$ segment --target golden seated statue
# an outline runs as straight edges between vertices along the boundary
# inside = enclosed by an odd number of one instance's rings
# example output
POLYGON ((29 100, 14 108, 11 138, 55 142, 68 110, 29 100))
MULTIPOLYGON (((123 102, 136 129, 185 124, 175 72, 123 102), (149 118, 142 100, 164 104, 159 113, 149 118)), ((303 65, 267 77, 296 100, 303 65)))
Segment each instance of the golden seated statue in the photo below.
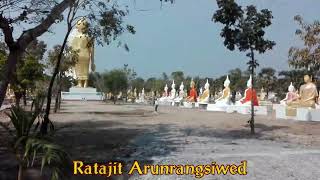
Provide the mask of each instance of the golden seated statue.
POLYGON ((209 99, 210 93, 209 88, 210 86, 208 82, 208 78, 207 81, 205 85, 205 90, 201 95, 199 98, 199 102, 202 103, 209 103, 209 99))
POLYGON ((305 75, 304 78, 304 80, 305 84, 304 84, 300 87, 299 94, 299 98, 298 98, 295 100, 287 103, 287 110, 286 112, 287 116, 296 116, 296 109, 299 107, 304 107, 315 108, 316 99, 318 95, 317 89, 315 84, 313 83, 311 78, 309 75, 305 75))

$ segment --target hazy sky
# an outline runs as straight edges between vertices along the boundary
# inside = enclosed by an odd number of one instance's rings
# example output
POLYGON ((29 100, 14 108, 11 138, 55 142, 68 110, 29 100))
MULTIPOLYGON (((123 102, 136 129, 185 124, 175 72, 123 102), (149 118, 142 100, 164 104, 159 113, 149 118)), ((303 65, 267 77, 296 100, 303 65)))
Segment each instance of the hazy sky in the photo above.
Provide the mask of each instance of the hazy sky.
MULTIPOLYGON (((210 20, 217 7, 215 0, 175 0, 175 4, 165 5, 160 11, 160 4, 159 0, 136 0, 136 5, 130 0, 129 7, 130 13, 126 20, 127 23, 134 25, 137 32, 133 35, 126 34, 121 37, 121 40, 127 42, 131 51, 127 52, 122 48, 117 48, 115 44, 102 47, 96 47, 95 56, 95 60, 97 71, 109 70, 113 68, 119 68, 126 64, 135 69, 139 76, 146 78, 153 76, 159 77, 163 71, 169 74, 173 71, 182 70, 187 75, 207 77, 215 77, 226 74, 229 70, 238 67, 244 70, 246 69, 246 63, 248 59, 245 54, 237 51, 228 51, 223 45, 223 40, 220 36, 221 25, 216 24, 210 20)), ((267 30, 267 37, 277 43, 274 49, 263 55, 257 55, 261 67, 272 67, 278 70, 284 69, 288 69, 287 59, 288 53, 288 49, 292 46, 297 46, 302 43, 294 34, 298 25, 293 21, 293 17, 298 14, 303 16, 306 21, 311 22, 316 19, 320 19, 320 14, 319 10, 320 4, 319 0, 241 0, 237 1, 242 5, 247 5, 251 4, 256 5, 259 9, 264 8, 270 9, 273 13, 274 18, 273 23, 267 30)), ((56 25, 52 30, 57 33, 54 36, 46 34, 41 38, 47 41, 49 47, 62 42, 64 28, 62 25, 56 25)))

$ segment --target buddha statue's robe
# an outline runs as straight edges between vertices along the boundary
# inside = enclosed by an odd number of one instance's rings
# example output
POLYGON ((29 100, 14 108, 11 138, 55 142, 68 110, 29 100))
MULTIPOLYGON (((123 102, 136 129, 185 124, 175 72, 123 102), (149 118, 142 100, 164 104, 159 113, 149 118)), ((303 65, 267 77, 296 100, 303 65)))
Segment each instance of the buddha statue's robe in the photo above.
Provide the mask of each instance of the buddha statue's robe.
POLYGON ((209 101, 209 99, 210 93, 208 89, 205 90, 205 92, 204 90, 202 94, 199 98, 199 102, 206 103, 210 102, 209 101))
POLYGON ((174 89, 172 89, 170 93, 170 97, 169 95, 170 99, 172 99, 172 100, 176 98, 176 90, 174 89))
POLYGON ((298 106, 299 107, 304 107, 315 108, 316 98, 318 95, 317 89, 315 85, 316 84, 314 84, 310 82, 305 84, 300 87, 300 91, 299 98, 290 102, 287 103, 286 111, 286 115, 289 116, 296 116, 298 106))
POLYGON ((191 88, 190 93, 189 91, 189 96, 187 98, 188 101, 191 102, 196 102, 197 98, 197 92, 195 88, 191 88))
POLYGON ((315 84, 311 83, 309 83, 302 85, 300 88, 300 95, 299 99, 295 100, 286 104, 289 106, 294 107, 308 107, 315 108, 316 97, 318 96, 317 88, 316 88, 315 84))
POLYGON ((229 105, 230 101, 230 97, 231 91, 229 87, 228 87, 224 88, 224 89, 222 93, 222 96, 221 97, 217 99, 216 104, 217 105, 229 105))
POLYGON ((299 95, 295 92, 288 92, 286 95, 285 99, 284 99, 279 103, 286 105, 291 102, 298 99, 299 97, 299 95))
POLYGON ((251 104, 251 98, 253 98, 253 104, 254 106, 258 106, 259 105, 257 96, 256 91, 256 90, 252 88, 249 88, 245 90, 245 97, 241 100, 240 101, 241 104, 251 104))

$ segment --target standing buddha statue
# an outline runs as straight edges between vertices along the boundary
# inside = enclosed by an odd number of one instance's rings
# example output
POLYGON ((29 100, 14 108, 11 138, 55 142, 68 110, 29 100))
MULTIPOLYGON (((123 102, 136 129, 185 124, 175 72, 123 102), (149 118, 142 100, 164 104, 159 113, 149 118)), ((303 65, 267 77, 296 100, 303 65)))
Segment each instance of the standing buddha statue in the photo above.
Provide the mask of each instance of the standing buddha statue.
POLYGON ((69 42, 69 46, 75 51, 77 51, 77 61, 74 68, 73 69, 73 75, 77 81, 77 86, 86 88, 88 85, 89 74, 91 71, 95 71, 94 58, 94 43, 93 38, 89 36, 88 32, 88 28, 89 24, 85 18, 81 18, 76 24, 76 29, 72 32, 71 37, 71 41, 69 42))

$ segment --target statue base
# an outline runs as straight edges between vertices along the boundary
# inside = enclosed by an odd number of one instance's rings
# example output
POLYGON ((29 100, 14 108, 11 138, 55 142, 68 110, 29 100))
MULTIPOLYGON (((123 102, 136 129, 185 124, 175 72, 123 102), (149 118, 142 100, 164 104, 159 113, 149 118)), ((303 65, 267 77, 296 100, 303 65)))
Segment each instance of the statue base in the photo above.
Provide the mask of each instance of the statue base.
POLYGON ((89 87, 87 88, 73 87, 69 89, 69 92, 61 92, 61 99, 64 100, 68 101, 75 100, 82 100, 87 101, 85 100, 96 101, 102 101, 103 99, 103 93, 99 92, 97 92, 96 88, 91 88, 89 87))

